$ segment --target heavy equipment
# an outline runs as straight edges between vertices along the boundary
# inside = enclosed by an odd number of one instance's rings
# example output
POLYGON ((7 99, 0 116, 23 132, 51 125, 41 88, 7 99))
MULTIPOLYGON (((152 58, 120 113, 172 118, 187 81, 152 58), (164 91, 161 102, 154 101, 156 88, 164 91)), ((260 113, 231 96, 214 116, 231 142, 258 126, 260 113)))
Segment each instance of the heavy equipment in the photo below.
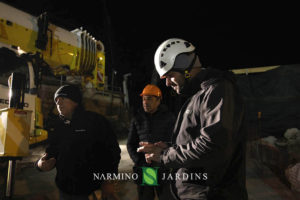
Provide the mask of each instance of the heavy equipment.
POLYGON ((0 108, 4 108, 8 107, 9 92, 7 81, 9 75, 13 72, 20 72, 26 75, 26 80, 24 109, 32 111, 30 130, 30 137, 29 144, 33 144, 38 143, 47 139, 47 132, 44 128, 43 121, 42 106, 43 100, 39 96, 39 91, 44 81, 51 77, 58 82, 64 81, 79 84, 87 88, 95 88, 95 90, 103 90, 105 81, 105 55, 103 43, 90 35, 87 31, 80 28, 70 31, 50 23, 48 15, 44 13, 37 17, 4 3, 0 2, 0 108))

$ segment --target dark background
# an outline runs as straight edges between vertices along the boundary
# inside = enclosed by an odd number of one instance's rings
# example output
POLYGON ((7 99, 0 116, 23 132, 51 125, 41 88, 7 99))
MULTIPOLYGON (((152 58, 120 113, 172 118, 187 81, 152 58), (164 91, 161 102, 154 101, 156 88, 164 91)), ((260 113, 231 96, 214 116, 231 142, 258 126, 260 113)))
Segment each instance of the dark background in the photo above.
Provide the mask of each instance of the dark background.
POLYGON ((273 5, 248 4, 231 6, 226 4, 206 5, 197 1, 128 1, 108 0, 68 2, 59 0, 45 0, 33 1, 12 0, 4 2, 37 16, 43 12, 48 11, 51 23, 70 30, 82 27, 92 34, 97 39, 103 41, 106 48, 107 58, 107 73, 111 73, 113 69, 120 75, 130 72, 146 75, 153 69, 153 57, 155 50, 160 43, 171 37, 177 37, 185 39, 191 42, 197 47, 197 51, 203 64, 225 69, 284 64, 294 64, 300 62, 299 55, 299 15, 294 5, 272 4, 273 5))

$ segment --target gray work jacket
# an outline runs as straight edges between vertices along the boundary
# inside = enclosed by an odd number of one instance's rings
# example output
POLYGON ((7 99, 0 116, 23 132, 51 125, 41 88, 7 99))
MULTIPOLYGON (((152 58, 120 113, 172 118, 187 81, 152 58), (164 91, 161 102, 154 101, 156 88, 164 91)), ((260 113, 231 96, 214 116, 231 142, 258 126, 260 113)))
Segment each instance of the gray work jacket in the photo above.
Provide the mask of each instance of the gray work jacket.
POLYGON ((173 145, 161 154, 161 162, 167 167, 174 169, 175 182, 173 186, 174 193, 181 199, 203 199, 242 200, 247 199, 247 193, 245 185, 245 155, 246 133, 244 129, 244 105, 242 99, 234 82, 233 76, 227 72, 223 72, 213 69, 203 69, 196 77, 192 79, 184 89, 184 93, 191 95, 182 107, 177 119, 172 140, 173 145))

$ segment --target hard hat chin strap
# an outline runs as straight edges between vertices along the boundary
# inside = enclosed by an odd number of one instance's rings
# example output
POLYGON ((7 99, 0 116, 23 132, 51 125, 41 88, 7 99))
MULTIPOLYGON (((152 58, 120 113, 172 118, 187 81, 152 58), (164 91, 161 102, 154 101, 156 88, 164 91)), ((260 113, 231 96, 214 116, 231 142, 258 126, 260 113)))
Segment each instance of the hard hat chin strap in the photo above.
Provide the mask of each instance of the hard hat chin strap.
POLYGON ((183 74, 184 74, 185 79, 189 80, 191 77, 190 70, 191 72, 191 70, 194 66, 195 62, 197 58, 197 56, 195 53, 192 61, 188 68, 184 70, 183 74))
POLYGON ((186 71, 185 69, 184 74, 185 79, 190 79, 191 77, 190 73, 187 69, 186 71))

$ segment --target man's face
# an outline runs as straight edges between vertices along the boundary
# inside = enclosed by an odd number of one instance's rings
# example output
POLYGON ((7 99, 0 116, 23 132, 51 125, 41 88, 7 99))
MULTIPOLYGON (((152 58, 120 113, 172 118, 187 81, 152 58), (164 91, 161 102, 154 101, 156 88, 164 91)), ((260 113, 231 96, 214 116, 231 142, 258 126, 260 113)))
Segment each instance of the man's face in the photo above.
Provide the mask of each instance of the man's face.
POLYGON ((181 93, 181 89, 184 85, 185 81, 184 75, 179 72, 173 71, 169 71, 171 72, 168 72, 165 76, 161 77, 166 79, 166 86, 170 87, 171 86, 173 90, 175 90, 177 94, 179 94, 181 93))
POLYGON ((147 113, 151 113, 151 114, 155 112, 156 112, 157 109, 160 104, 160 98, 156 97, 157 96, 143 95, 142 99, 143 101, 143 107, 145 112, 147 113))
POLYGON ((56 98, 56 103, 55 101, 57 108, 57 109, 60 115, 61 115, 67 118, 67 119, 71 119, 73 113, 75 109, 78 105, 79 104, 75 102, 68 98, 61 97, 57 97, 59 98, 56 98))

